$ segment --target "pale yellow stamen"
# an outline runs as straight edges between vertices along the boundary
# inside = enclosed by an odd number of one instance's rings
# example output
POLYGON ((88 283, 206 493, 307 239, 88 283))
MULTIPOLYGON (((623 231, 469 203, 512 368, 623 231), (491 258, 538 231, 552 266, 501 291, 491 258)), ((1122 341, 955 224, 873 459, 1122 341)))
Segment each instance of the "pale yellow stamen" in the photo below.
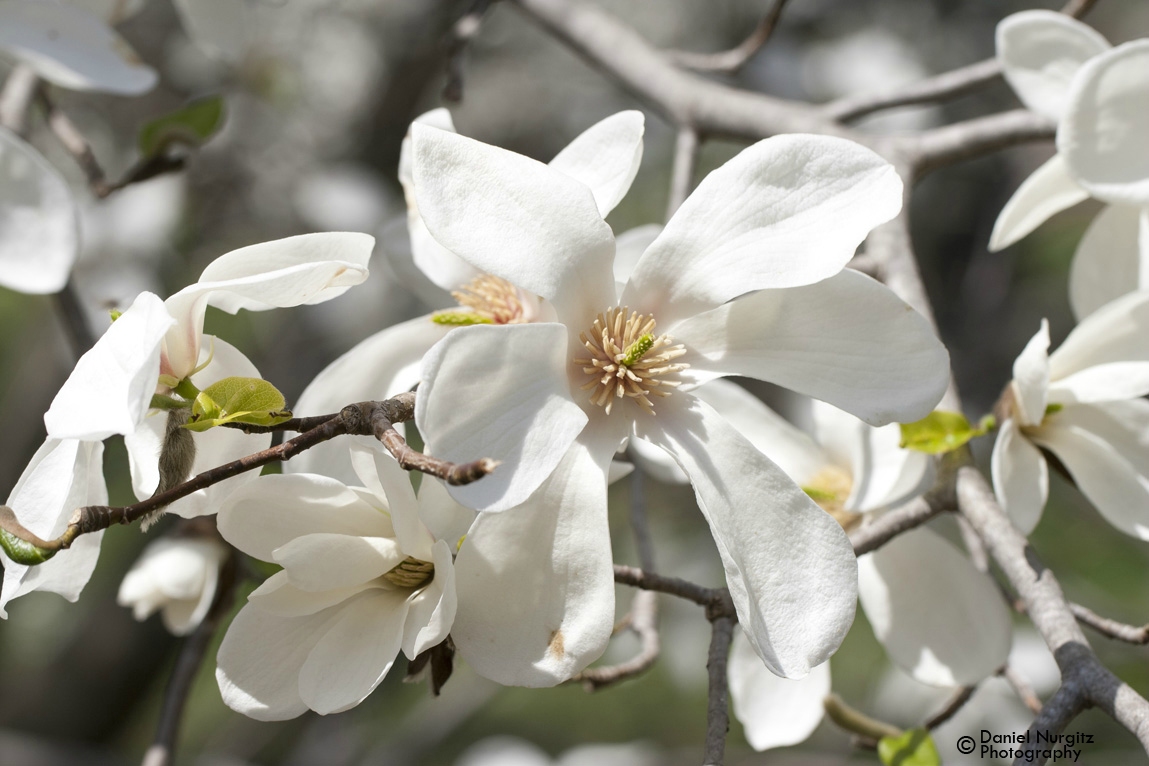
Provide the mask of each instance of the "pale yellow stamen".
POLYGON ((530 318, 525 310, 521 293, 514 285, 496 276, 484 274, 476 278, 458 290, 452 292, 452 297, 463 307, 470 308, 475 314, 488 319, 495 324, 509 324, 530 322, 530 318))
POLYGON ((433 563, 409 557, 397 566, 385 573, 383 577, 390 582, 400 587, 407 588, 418 588, 433 577, 434 571, 433 563))
POLYGON ((816 503, 839 522, 846 531, 850 531, 862 521, 862 515, 845 509, 845 504, 851 493, 853 485, 853 478, 848 472, 836 466, 826 466, 801 487, 816 503))
POLYGON ((604 408, 609 414, 616 399, 631 398, 647 412, 653 414, 654 406, 650 396, 667 397, 682 382, 673 376, 690 365, 671 361, 687 353, 683 345, 674 343, 668 336, 653 334, 656 323, 652 317, 629 311, 627 307, 617 307, 598 315, 591 330, 580 334, 580 339, 590 356, 573 359, 590 379, 581 389, 591 391, 590 401, 604 408))

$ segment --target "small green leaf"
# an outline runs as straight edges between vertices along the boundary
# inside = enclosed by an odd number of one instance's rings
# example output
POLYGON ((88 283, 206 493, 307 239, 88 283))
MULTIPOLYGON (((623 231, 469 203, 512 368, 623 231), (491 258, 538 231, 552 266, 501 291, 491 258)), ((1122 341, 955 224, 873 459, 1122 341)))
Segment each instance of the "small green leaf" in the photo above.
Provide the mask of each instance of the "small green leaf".
POLYGON ((941 760, 932 738, 927 730, 918 728, 909 730, 896 737, 890 736, 882 737, 878 744, 878 756, 884 766, 941 766, 941 760))
POLYGON ((54 556, 56 551, 46 550, 19 538, 4 529, 0 529, 0 546, 9 559, 18 564, 33 566, 43 563, 54 556))
POLYGON ((194 431, 204 431, 216 426, 232 422, 267 426, 283 422, 291 418, 292 414, 285 410, 285 398, 271 383, 257 378, 229 377, 208 386, 197 395, 193 404, 191 417, 184 428, 194 431))
POLYGON ((191 102, 181 109, 160 117, 146 124, 139 133, 138 142, 140 153, 146 157, 158 155, 168 146, 173 143, 181 143, 195 147, 207 141, 222 125, 225 114, 223 98, 219 96, 212 96, 191 102))
POLYGON ((110 320, 113 324, 116 321, 122 316, 123 312, 113 308, 109 310, 110 320))
POLYGON ((908 424, 901 424, 901 447, 931 454, 943 454, 959 448, 975 437, 983 435, 995 426, 992 417, 983 418, 977 427, 972 426, 963 414, 943 411, 936 411, 921 420, 908 424))

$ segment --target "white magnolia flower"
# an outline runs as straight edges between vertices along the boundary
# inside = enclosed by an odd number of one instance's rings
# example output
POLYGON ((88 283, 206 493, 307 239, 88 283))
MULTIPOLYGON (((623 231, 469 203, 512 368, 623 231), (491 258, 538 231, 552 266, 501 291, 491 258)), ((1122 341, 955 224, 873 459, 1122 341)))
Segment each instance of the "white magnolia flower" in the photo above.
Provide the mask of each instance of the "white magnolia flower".
POLYGON ((42 294, 58 292, 65 284, 78 253, 78 212, 71 190, 63 177, 36 149, 6 129, 0 128, 0 285, 19 292, 42 294))
MULTIPOLYGON (((302 417, 329 414, 354 401, 383 399, 407 390, 418 382, 422 360, 427 351, 452 329, 467 321, 488 321, 495 324, 553 321, 553 311, 544 301, 466 263, 434 239, 423 222, 416 203, 412 177, 411 141, 409 135, 403 142, 399 165, 399 178, 405 193, 412 262, 419 278, 430 280, 441 292, 440 301, 458 303, 457 309, 428 314, 382 330, 356 345, 321 372, 302 393, 294 411, 302 417)), ((625 111, 602 120, 579 135, 551 161, 550 166, 596 190, 596 200, 603 217, 623 198, 637 171, 641 157, 644 116, 638 111, 625 111)), ((285 465, 286 471, 324 474, 348 483, 354 481, 345 442, 316 445, 285 465)), ((455 132, 448 110, 438 108, 419 117, 414 124, 425 124, 455 132)), ((630 237, 626 241, 646 245, 643 236, 630 237)), ((352 437, 363 444, 373 441, 370 437, 352 437)), ((395 264, 401 272, 406 264, 399 262, 395 264)))
MULTIPOLYGON (((35 454, 17 482, 6 502, 24 527, 43 539, 53 539, 63 533, 74 510, 87 505, 105 505, 108 501, 102 470, 103 445, 99 443, 48 439, 35 454)), ((80 536, 70 548, 45 562, 31 567, 13 562, 1 553, 4 575, 0 598, 0 617, 7 618, 5 606, 13 599, 34 591, 47 591, 60 594, 70 601, 76 601, 95 568, 103 531, 80 536)))
POLYGON ((442 642, 451 631, 457 605, 452 553, 475 515, 454 503, 435 480, 425 477, 417 500, 406 472, 379 448, 354 447, 352 462, 365 488, 351 488, 327 477, 305 474, 265 476, 232 494, 219 514, 219 530, 226 540, 249 555, 284 567, 253 592, 227 632, 218 654, 217 679, 225 702, 234 709, 259 720, 281 720, 296 717, 309 709, 327 715, 359 704, 386 676, 401 649, 410 660, 442 642))
POLYGON ((615 242, 592 189, 551 167, 441 130, 415 124, 413 170, 419 210, 435 239, 468 263, 550 303, 559 322, 461 328, 447 335, 426 357, 415 418, 431 453, 455 462, 481 455, 504 461, 499 470, 477 483, 449 490, 462 504, 484 511, 516 511, 481 514, 458 557, 460 608, 456 624, 491 644, 516 647, 517 656, 476 670, 503 683, 546 686, 565 679, 602 653, 613 621, 613 581, 606 513, 606 471, 612 454, 633 433, 669 450, 690 478, 721 555, 739 617, 760 655, 778 674, 801 676, 833 652, 853 619, 857 570, 851 547, 840 527, 726 421, 678 384, 733 374, 763 378, 837 403, 874 423, 920 418, 936 404, 946 386, 947 354, 923 319, 881 285, 858 273, 841 270, 867 232, 899 210, 902 186, 890 165, 857 144, 825 137, 781 136, 755 144, 704 180, 639 260, 620 295, 614 275, 615 242))
POLYGON ((118 605, 132 608, 135 619, 142 621, 159 610, 166 629, 176 636, 187 635, 199 625, 207 614, 215 597, 221 567, 228 551, 218 540, 209 538, 167 537, 150 543, 122 581, 117 597, 118 605))
POLYGON ((55 0, 0 0, 0 52, 28 66, 40 77, 58 86, 74 90, 86 90, 136 96, 149 90, 157 83, 157 75, 104 20, 89 10, 55 0))
POLYGON ((1149 541, 1149 402, 1141 398, 1149 392, 1149 292, 1141 291, 1123 296, 1092 313, 1074 329, 1056 351, 1049 355, 1048 325, 1045 321, 1014 363, 1013 378, 1003 398, 1005 413, 992 454, 992 474, 996 496, 1017 527, 1027 535, 1038 523, 1048 495, 1048 468, 1041 449, 1054 454, 1078 487, 1108 522, 1127 534, 1149 541))
POLYGON ((1149 257, 1149 143, 1143 139, 1149 131, 1149 40, 1140 40, 1113 48, 1093 29, 1062 14, 1046 11, 1027 11, 1007 17, 998 27, 998 56, 1007 79, 1027 107, 1058 121, 1057 154, 1024 182, 1000 214, 990 241, 990 250, 1000 250, 1023 237, 1053 215, 1090 197, 1109 203, 1088 228, 1077 249, 1070 276, 1070 299, 1079 320, 1122 294, 1149 286, 1149 268, 1142 266, 1149 257))

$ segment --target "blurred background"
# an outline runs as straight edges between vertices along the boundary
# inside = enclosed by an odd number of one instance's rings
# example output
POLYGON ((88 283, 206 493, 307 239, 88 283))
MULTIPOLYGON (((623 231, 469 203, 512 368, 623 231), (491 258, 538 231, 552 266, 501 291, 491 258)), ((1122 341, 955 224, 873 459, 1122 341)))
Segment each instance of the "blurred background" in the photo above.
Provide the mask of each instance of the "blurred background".
MULTIPOLYGON (((149 0, 118 29, 161 76, 160 87, 138 99, 56 92, 55 98, 82 129, 111 177, 118 177, 135 160, 136 133, 145 122, 202 95, 225 94, 228 118, 222 132, 191 157, 187 171, 141 183, 100 202, 88 195, 80 173, 35 116, 30 140, 72 181, 83 208, 83 251, 74 279, 94 333, 107 327, 109 307, 126 306, 141 289, 167 296, 194 280, 210 259, 240 246, 310 231, 355 230, 377 235, 369 281, 321 306, 235 316, 210 310, 206 328, 240 347, 291 402, 323 367, 367 335, 425 311, 435 294, 401 266, 407 246, 403 199, 396 177, 400 141, 414 116, 443 104, 449 30, 469 3, 421 0, 269 0, 250 3, 247 47, 233 64, 211 57, 189 40, 168 0, 149 0)), ((403 685, 398 668, 366 702, 345 714, 270 724, 248 720, 223 706, 214 679, 214 646, 189 699, 177 764, 646 764, 699 762, 705 733, 707 624, 699 607, 662 598, 663 658, 646 676, 591 695, 575 684, 548 690, 500 689, 460 666, 437 700, 421 685, 403 685)), ((77 605, 40 593, 17 600, 0 626, 0 764, 137 763, 153 733, 162 693, 179 645, 154 618, 140 624, 114 602, 118 584, 147 539, 135 527, 109 530, 96 574, 77 605)), ((1048 316, 1055 347, 1073 326, 1066 295, 1066 270, 1078 239, 1097 208, 1088 203, 1061 214, 1005 253, 989 254, 985 246, 998 212, 1021 181, 1053 152, 1049 143, 1019 148, 934 173, 921 183, 912 202, 914 243, 969 414, 978 418, 993 405, 1021 348, 1048 316)), ((849 93, 884 89, 992 56, 994 25, 1011 11, 1059 5, 1048 0, 791 0, 771 43, 733 80, 742 87, 815 103, 849 93)), ((642 106, 506 4, 493 3, 462 59, 463 99, 449 106, 459 132, 546 161, 587 126, 614 112, 642 106)), ((1032 541, 1072 599, 1132 625, 1149 620, 1149 548, 1106 525, 1073 488, 1055 477, 1051 503, 1032 541)), ((0 490, 6 495, 45 434, 41 416, 75 362, 51 298, 0 290, 0 490)), ((656 45, 711 52, 731 47, 749 33, 770 3, 766 0, 598 0, 656 45)), ((891 669, 859 610, 858 621, 833 662, 834 690, 863 710, 905 726, 943 703, 947 693, 923 688, 891 669)), ((722 573, 709 534, 688 493, 649 479, 646 488, 660 571, 715 586, 722 573)), ((649 111, 643 165, 629 194, 607 220, 617 232, 664 220, 674 131, 649 111)), ((805 745, 756 755, 732 721, 728 764, 877 762, 875 754, 851 749, 849 736, 825 721, 805 745)), ((1000 83, 943 106, 897 110, 865 122, 867 130, 905 132, 1017 106, 1011 91, 1000 83)), ((1098 735, 1084 756, 1089 763, 1145 763, 1134 739, 1102 714, 1085 713, 1073 726, 1098 735)), ((1102 0, 1087 19, 1114 43, 1149 35, 1149 4, 1102 0)), ((1104 662, 1142 694, 1149 694, 1149 652, 1090 635, 1104 662)), ((998 722, 1025 718, 1024 707, 991 680, 962 715, 998 722)), ((1033 636, 1020 631, 1018 665, 1043 695, 1056 688, 1056 668, 1033 636)), ((611 494, 617 562, 636 563, 627 524, 628 483, 620 482, 611 494)), ((113 504, 131 502, 123 444, 112 439, 105 462, 113 504)), ((710 140, 702 148, 698 179, 743 147, 710 140)), ((605 659, 624 659, 637 649, 631 637, 621 636, 605 659)), ((779 393, 751 383, 752 390, 784 409, 779 393)), ((953 753, 953 737, 937 736, 943 753, 953 753)), ((957 540, 950 519, 932 524, 957 540)), ((620 617, 632 593, 619 589, 620 617)))

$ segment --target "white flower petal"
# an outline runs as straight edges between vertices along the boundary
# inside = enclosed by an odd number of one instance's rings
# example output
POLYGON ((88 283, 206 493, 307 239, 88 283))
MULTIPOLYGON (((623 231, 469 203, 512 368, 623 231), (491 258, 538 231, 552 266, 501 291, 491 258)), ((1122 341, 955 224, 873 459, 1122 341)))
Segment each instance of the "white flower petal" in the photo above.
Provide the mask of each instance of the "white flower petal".
MULTIPOLYGON (((450 327, 435 323, 426 315, 387 328, 364 340, 326 367, 304 390, 293 409, 295 416, 304 417, 338 413, 346 405, 360 401, 381 400, 411 389, 418 382, 423 358, 427 351, 447 333, 450 327)), ((326 475, 349 484, 357 484, 357 478, 350 464, 348 443, 370 444, 378 442, 373 437, 355 436, 328 441, 311 448, 284 464, 284 471, 291 473, 316 473, 326 475)))
POLYGON ((452 628, 457 610, 457 601, 455 577, 452 555, 453 546, 440 539, 434 546, 433 555, 435 572, 433 580, 409 598, 409 610, 404 630, 402 648, 408 658, 413 659, 424 651, 437 645, 446 639, 452 628))
POLYGON ((301 536, 316 533, 328 533, 380 537, 392 536, 392 529, 386 515, 360 498, 358 494, 337 481, 320 476, 307 474, 262 476, 232 493, 219 512, 217 520, 219 530, 224 539, 245 553, 263 561, 273 561, 273 551, 301 536))
POLYGON ((466 535, 476 516, 475 512, 463 506, 451 497, 444 483, 429 475, 424 475, 421 482, 418 497, 420 516, 436 540, 445 540, 455 549, 462 537, 466 535))
POLYGON ((584 437, 574 443, 558 467, 526 503, 500 514, 480 514, 459 552, 456 562, 458 609, 452 633, 460 655, 477 673, 505 685, 544 687, 563 682, 603 654, 614 622, 614 590, 606 492, 606 469, 615 447, 607 443, 587 443, 584 437))
POLYGON ((420 509, 408 472, 399 467, 397 462, 379 443, 369 446, 352 445, 351 450, 351 461, 364 487, 370 490, 386 503, 391 519, 396 541, 404 554, 425 561, 431 561, 431 548, 435 541, 432 535, 420 518, 420 509))
POLYGON ((310 652, 299 673, 299 694, 307 706, 321 714, 340 712, 358 704, 377 687, 391 667, 400 649, 408 607, 405 592, 376 590, 358 596, 340 609, 338 618, 310 652))
POLYGON ((629 280, 634 269, 642 255, 657 238, 661 232, 663 227, 659 224, 647 224, 630 229, 618 235, 616 239, 616 251, 613 266, 614 277, 621 296, 622 289, 629 280))
POLYGON ((1143 540, 1149 540, 1149 440, 1146 429, 1149 424, 1149 403, 1141 400, 1105 404, 1068 407, 1052 416, 1034 436, 1035 441, 1053 452, 1066 467, 1080 490, 1109 522, 1123 532, 1143 540))
POLYGON ((989 251, 995 252, 1003 249, 1023 238, 1052 216, 1089 198, 1088 192, 1075 182, 1069 173, 1062 155, 1057 154, 1040 167, 1023 182, 1003 208, 996 221, 989 241, 989 251))
POLYGON ((234 618, 218 650, 216 677, 223 700, 230 708, 251 718, 264 721, 285 720, 299 716, 308 709, 300 695, 300 670, 318 641, 328 632, 332 623, 342 615, 337 607, 303 617, 284 617, 268 613, 249 603, 234 618))
POLYGON ((1104 208, 1090 224, 1078 246, 1070 268, 1069 283, 1069 296, 1075 317, 1080 321, 1104 305, 1127 293, 1149 286, 1149 236, 1141 236, 1143 227, 1149 228, 1149 215, 1145 210, 1121 205, 1112 205, 1104 208))
POLYGON ((928 529, 918 528, 899 535, 872 553, 859 559, 859 597, 866 616, 891 659, 921 682, 937 686, 973 685, 995 673, 1007 661, 1012 635, 1010 613, 993 581, 974 567, 955 547, 928 529))
POLYGON ((172 0, 188 36, 201 48, 230 62, 236 62, 241 58, 246 48, 247 22, 246 3, 235 0, 172 0))
POLYGON ((857 272, 847 270, 816 284, 788 289, 759 291, 681 323, 672 331, 675 339, 685 344, 690 352, 682 360, 700 371, 756 377, 831 403, 874 425, 914 421, 928 414, 944 394, 949 378, 948 354, 925 319, 881 284, 857 272))
POLYGON ((587 416, 571 398, 567 376, 567 330, 561 324, 540 324, 462 327, 452 331, 427 354, 416 404, 416 422, 431 454, 456 463, 488 458, 503 462, 495 472, 471 484, 449 488, 450 494, 465 506, 482 511, 503 510, 523 503, 552 471, 587 422, 587 416))
POLYGON ((67 182, 53 166, 31 146, 6 129, 0 127, 0 285, 20 292, 42 294, 59 292, 65 284, 78 253, 78 222, 76 204, 67 182))
POLYGON ((502 278, 523 289, 552 301, 562 316, 584 318, 613 304, 615 296, 611 263, 615 246, 610 228, 601 218, 590 190, 567 175, 528 158, 451 133, 415 123, 411 129, 414 151, 414 175, 417 201, 421 215, 436 240, 476 268, 502 278))
POLYGON ((157 73, 145 65, 127 43, 102 20, 86 10, 53 0, 4 0, 0 5, 0 49, 30 66, 40 77, 64 88, 131 95, 144 93, 156 85, 157 73))
POLYGON ((655 316, 662 327, 669 330, 675 322, 720 305, 751 290, 809 285, 839 272, 851 258, 859 244, 874 227, 894 217, 902 206, 902 184, 892 166, 872 151, 850 141, 826 136, 781 135, 756 143, 707 176, 682 205, 638 263, 621 301, 655 316))
POLYGON ((89 351, 80 358, 75 368, 54 399, 44 418, 48 434, 55 438, 74 438, 95 441, 117 434, 132 433, 145 416, 157 383, 160 367, 161 340, 175 322, 157 296, 146 292, 140 294, 130 308, 119 317, 89 351))
POLYGON ((771 672, 758 656, 742 630, 737 630, 731 644, 727 670, 729 687, 734 715, 742 723, 747 741, 757 751, 798 744, 810 736, 824 717, 824 701, 831 691, 830 663, 826 662, 812 668, 809 674, 800 680, 782 678, 771 672))
POLYGON ((617 113, 600 121, 582 133, 556 155, 549 165, 583 184, 591 190, 601 216, 605 218, 625 195, 638 171, 643 151, 644 116, 642 112, 631 110, 617 113))
POLYGON ((69 4, 82 8, 90 12, 112 24, 117 24, 137 14, 145 4, 147 0, 68 0, 69 4))
POLYGON ((275 549, 271 560, 283 566, 292 585, 302 590, 315 592, 352 587, 372 580, 399 565, 406 557, 394 539, 380 537, 369 537, 321 532, 301 536, 275 549))
POLYGON ((709 406, 689 394, 679 393, 659 402, 658 415, 640 417, 635 423, 638 433, 672 452, 692 481, 699 505, 709 524, 723 562, 728 585, 742 626, 755 649, 774 673, 798 679, 828 658, 838 647, 853 621, 858 573, 853 550, 840 525, 812 501, 790 479, 709 406))
POLYGON ((298 588, 291 584, 286 571, 281 570, 270 577, 248 596, 248 601, 259 610, 283 617, 301 617, 311 615, 329 607, 339 604, 366 590, 379 587, 378 583, 368 582, 342 588, 320 591, 306 591, 298 588))
POLYGON ((1085 24, 1062 14, 1043 10, 1031 10, 1013 14, 998 24, 996 36, 997 57, 1002 66, 1004 76, 1024 104, 1030 109, 1055 120, 1059 120, 1065 109, 1071 81, 1084 62, 1108 49, 1109 45, 1103 36, 1085 24))
POLYGON ((689 478, 682 470, 672 456, 660 447, 644 439, 634 436, 628 441, 628 453, 642 470, 659 481, 668 484, 689 484, 689 478))
POLYGON ((1020 432, 1016 421, 1011 418, 1001 424, 992 453, 991 468, 995 494, 1000 505, 1023 534, 1028 535, 1036 526, 1042 514, 1048 495, 1048 468, 1045 460, 1038 449, 1020 432))
POLYGON ((1149 205, 1149 143, 1144 139, 1149 133, 1149 109, 1145 106, 1149 97, 1149 40, 1143 39, 1122 45, 1087 62, 1074 80, 1065 116, 1058 128, 1057 147, 1075 178, 1092 196, 1110 203, 1143 206, 1149 205))
MULTIPOLYGON (((44 539, 52 539, 63 533, 76 509, 88 505, 105 505, 108 500, 102 465, 103 445, 99 443, 48 439, 43 443, 21 475, 6 502, 25 528, 44 539)), ((96 567, 103 531, 80 536, 72 547, 40 565, 29 567, 12 562, 2 555, 4 577, 0 595, 0 617, 6 618, 5 606, 13 599, 34 591, 54 592, 74 603, 96 567)))
MULTIPOLYGON (((1084 319, 1049 357, 1051 380, 1049 398, 1051 402, 1094 401, 1110 396, 1109 392, 1128 390, 1127 381, 1107 376, 1091 382, 1101 387, 1095 392, 1088 386, 1075 385, 1071 378, 1077 374, 1102 365, 1137 363, 1149 362, 1149 343, 1145 342, 1149 334, 1149 292, 1135 292, 1123 296, 1107 304, 1084 319)), ((1124 398, 1149 393, 1143 389, 1140 394, 1114 395, 1110 398, 1124 398)))
POLYGON ((1050 377, 1050 366, 1048 350, 1050 344, 1048 321, 1043 319, 1039 331, 1027 344, 1013 365, 1013 378, 1011 386, 1018 412, 1019 425, 1035 425, 1040 424, 1045 414, 1050 377))

